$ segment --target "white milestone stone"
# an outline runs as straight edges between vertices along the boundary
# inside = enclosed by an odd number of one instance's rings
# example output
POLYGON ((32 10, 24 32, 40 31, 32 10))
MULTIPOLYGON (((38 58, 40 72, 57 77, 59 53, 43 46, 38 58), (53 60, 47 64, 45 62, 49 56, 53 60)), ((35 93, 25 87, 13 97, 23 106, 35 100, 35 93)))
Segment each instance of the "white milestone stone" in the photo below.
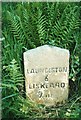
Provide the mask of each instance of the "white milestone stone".
POLYGON ((29 50, 26 52, 24 52, 24 62, 25 76, 26 94, 31 100, 39 104, 43 104, 47 106, 53 106, 60 105, 65 102, 68 98, 68 85, 69 65, 69 52, 68 50, 57 47, 46 45, 42 46, 41 46, 34 49, 29 50))

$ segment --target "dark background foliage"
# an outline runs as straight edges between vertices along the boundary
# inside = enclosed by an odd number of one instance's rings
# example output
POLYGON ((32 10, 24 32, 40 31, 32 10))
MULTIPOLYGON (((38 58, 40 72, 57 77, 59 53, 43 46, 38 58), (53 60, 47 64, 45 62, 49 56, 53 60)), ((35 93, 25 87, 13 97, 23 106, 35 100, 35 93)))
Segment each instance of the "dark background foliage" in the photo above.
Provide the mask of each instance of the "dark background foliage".
POLYGON ((53 118, 59 118, 57 117, 64 118, 79 118, 81 109, 79 108, 81 107, 79 103, 75 104, 75 100, 77 103, 77 101, 81 102, 80 100, 81 90, 81 74, 80 76, 81 70, 81 14, 80 16, 81 10, 81 3, 77 2, 77 3, 70 2, 72 3, 66 2, 43 2, 18 2, 8 3, 10 2, 6 2, 2 3, 2 34, 5 39, 2 43, 2 61, 3 67, 2 74, 3 72, 2 79, 2 109, 4 113, 3 115, 3 119, 10 119, 10 115, 12 119, 33 118, 37 116, 38 117, 53 118), (27 51, 27 50, 35 48, 39 46, 45 45, 46 44, 51 45, 67 49, 70 51, 70 70, 69 74, 70 88, 70 102, 63 108, 55 109, 51 110, 47 109, 46 111, 45 107, 34 104, 28 99, 28 100, 25 99, 24 82, 24 75, 23 52, 27 51), (46 114, 47 111, 51 114, 46 114), (57 114, 56 110, 57 112, 58 110, 58 116, 57 114))

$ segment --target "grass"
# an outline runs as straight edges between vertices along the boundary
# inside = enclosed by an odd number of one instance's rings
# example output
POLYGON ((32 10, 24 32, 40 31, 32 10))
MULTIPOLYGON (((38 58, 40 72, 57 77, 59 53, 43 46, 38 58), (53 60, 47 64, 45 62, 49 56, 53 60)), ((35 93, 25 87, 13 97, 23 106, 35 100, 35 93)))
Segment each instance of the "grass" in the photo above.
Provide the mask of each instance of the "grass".
POLYGON ((51 107, 47 107, 44 105, 40 105, 30 100, 32 99, 28 98, 25 98, 25 92, 23 88, 24 87, 23 83, 24 81, 23 74, 21 74, 20 68, 15 60, 12 60, 10 64, 11 65, 6 66, 2 66, 4 67, 4 73, 6 70, 6 73, 4 77, 3 75, 4 80, 2 84, 2 88, 3 92, 2 97, 2 107, 3 115, 2 113, 3 120, 8 119, 14 119, 18 120, 23 119, 25 120, 26 119, 34 120, 39 119, 53 119, 57 118, 61 119, 66 118, 64 119, 71 118, 80 118, 81 110, 81 96, 79 96, 78 91, 71 94, 67 102, 62 106, 51 107))

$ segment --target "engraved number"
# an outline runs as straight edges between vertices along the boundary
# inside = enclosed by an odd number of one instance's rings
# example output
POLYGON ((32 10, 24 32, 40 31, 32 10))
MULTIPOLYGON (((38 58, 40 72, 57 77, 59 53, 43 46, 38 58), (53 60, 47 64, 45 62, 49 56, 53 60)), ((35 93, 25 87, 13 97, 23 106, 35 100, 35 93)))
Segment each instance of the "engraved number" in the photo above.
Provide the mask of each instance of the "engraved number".
POLYGON ((45 78, 45 81, 48 81, 48 74, 45 78))
POLYGON ((38 92, 39 98, 41 98, 43 93, 40 91, 38 92))

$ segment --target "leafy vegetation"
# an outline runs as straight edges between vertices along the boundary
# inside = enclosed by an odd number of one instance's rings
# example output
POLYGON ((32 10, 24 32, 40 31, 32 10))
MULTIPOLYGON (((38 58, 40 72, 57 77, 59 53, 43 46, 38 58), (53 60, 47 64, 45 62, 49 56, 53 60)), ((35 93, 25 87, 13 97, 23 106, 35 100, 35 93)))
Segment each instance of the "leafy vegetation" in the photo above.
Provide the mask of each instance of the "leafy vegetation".
POLYGON ((32 2, 34 3, 26 2, 21 2, 15 3, 17 2, 11 3, 6 2, 2 3, 2 32, 3 36, 5 39, 2 43, 2 66, 3 64, 2 73, 2 116, 3 120, 10 119, 16 120, 25 119, 31 120, 47 118, 78 118, 78 120, 81 118, 81 78, 80 74, 81 70, 81 51, 80 53, 81 45, 81 28, 80 30, 81 25, 80 14, 81 10, 80 3, 73 3, 45 2, 44 3, 38 2, 32 2), (46 44, 56 46, 67 49, 70 51, 70 70, 69 74, 70 86, 70 96, 68 101, 62 106, 54 108, 55 107, 47 108, 42 105, 38 105, 30 100, 28 97, 26 100, 24 82, 25 81, 24 77, 23 62, 23 52, 24 52, 30 49, 35 48, 39 46, 45 45, 46 44))

